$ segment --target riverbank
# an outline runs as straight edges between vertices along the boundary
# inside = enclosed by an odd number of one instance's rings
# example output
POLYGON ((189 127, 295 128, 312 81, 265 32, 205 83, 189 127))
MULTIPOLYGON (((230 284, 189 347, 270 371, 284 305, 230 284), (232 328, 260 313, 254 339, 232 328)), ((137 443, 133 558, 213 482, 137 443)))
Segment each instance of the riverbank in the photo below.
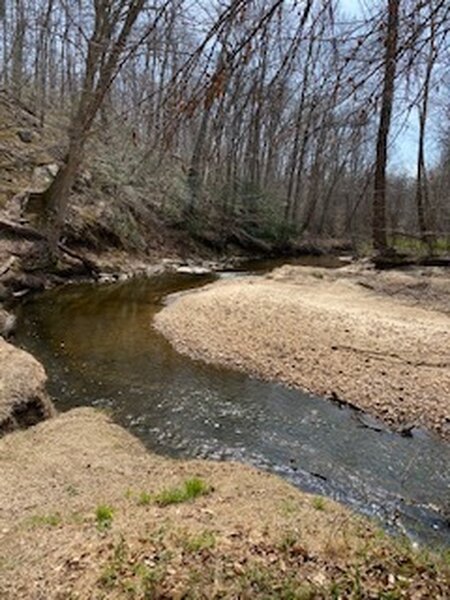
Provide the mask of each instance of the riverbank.
POLYGON ((262 378, 275 380, 348 403, 379 417, 389 424, 404 431, 417 427, 431 428, 446 440, 450 440, 450 278, 443 269, 378 272, 363 263, 336 270, 286 266, 267 276, 223 281, 180 296, 156 316, 156 326, 174 345, 176 349, 195 358, 243 370, 262 378))
POLYGON ((15 430, 31 426, 54 415, 55 411, 45 389, 46 375, 43 366, 29 354, 9 344, 0 337, 0 436, 15 430))
POLYGON ((448 589, 449 573, 442 560, 383 536, 367 519, 356 517, 334 502, 302 493, 276 477, 239 464, 202 461, 172 461, 147 452, 138 440, 94 409, 76 409, 25 431, 13 433, 0 440, 2 483, 0 490, 0 595, 5 599, 108 598, 256 598, 351 598, 357 593, 369 598, 388 593, 393 597, 444 599, 448 589))

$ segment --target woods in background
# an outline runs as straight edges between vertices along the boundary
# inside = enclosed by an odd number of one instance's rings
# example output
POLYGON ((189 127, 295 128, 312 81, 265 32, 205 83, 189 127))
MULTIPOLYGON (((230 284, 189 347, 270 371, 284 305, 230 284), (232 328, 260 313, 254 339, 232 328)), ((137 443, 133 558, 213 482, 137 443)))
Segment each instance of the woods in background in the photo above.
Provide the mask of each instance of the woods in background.
POLYGON ((181 180, 179 221, 198 229, 219 228, 225 237, 231 230, 282 243, 288 239, 332 237, 360 243, 372 241, 376 251, 386 253, 398 234, 422 240, 432 251, 450 239, 450 128, 448 94, 450 7, 446 0, 377 0, 355 17, 349 17, 338 0, 254 0, 250 1, 134 0, 0 0, 1 51, 0 55, 1 85, 18 100, 28 102, 44 128, 49 114, 67 119, 66 153, 55 178, 43 195, 44 222, 51 245, 57 245, 70 201, 70 191, 85 156, 86 144, 97 136, 109 136, 130 148, 121 166, 125 185, 140 185, 166 171, 181 180), (402 151, 398 141, 403 127, 417 122, 417 160, 403 172, 386 170, 402 151), (427 141, 432 135, 440 145, 440 156, 427 157, 427 141))

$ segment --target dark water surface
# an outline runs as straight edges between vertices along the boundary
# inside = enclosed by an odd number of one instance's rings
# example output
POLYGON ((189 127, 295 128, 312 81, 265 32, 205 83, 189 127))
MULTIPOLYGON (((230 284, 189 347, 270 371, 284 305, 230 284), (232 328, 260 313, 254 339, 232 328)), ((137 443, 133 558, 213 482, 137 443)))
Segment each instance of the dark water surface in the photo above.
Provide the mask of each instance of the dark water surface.
POLYGON ((140 279, 100 287, 88 284, 69 286, 40 294, 22 307, 18 337, 20 342, 43 362, 49 375, 49 389, 60 411, 84 404, 112 408, 117 419, 142 439, 149 448, 163 454, 178 457, 206 457, 221 460, 233 459, 253 464, 279 474, 304 490, 322 494, 344 502, 363 513, 379 517, 385 525, 427 542, 450 546, 450 527, 444 515, 450 511, 450 446, 422 431, 410 439, 388 431, 375 431, 367 426, 379 426, 352 410, 280 385, 261 382, 242 374, 204 364, 179 355, 152 326, 152 319, 170 293, 204 284, 214 278, 209 276, 165 275, 149 279, 140 279))

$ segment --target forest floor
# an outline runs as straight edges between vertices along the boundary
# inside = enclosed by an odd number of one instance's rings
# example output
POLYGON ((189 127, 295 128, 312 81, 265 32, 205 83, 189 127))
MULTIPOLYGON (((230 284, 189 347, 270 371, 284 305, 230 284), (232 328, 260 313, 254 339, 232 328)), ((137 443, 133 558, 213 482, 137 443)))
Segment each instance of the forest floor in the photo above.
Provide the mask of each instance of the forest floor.
POLYGON ((417 426, 432 429, 445 439, 450 440, 450 276, 445 270, 431 269, 377 272, 362 262, 336 270, 285 266, 266 276, 222 281, 196 291, 184 293, 156 316, 156 327, 165 334, 178 350, 195 358, 240 369, 262 378, 281 381, 319 395, 346 402, 380 417, 386 422, 405 431, 417 426))
POLYGON ((450 573, 445 554, 439 557, 384 535, 375 525, 331 501, 304 494, 277 477, 240 464, 204 461, 174 461, 147 452, 140 442, 98 410, 83 408, 58 416, 25 431, 12 433, 0 440, 1 483, 0 488, 0 595, 4 600, 151 598, 159 599, 204 598, 300 598, 404 598, 444 600, 450 587, 450 573))

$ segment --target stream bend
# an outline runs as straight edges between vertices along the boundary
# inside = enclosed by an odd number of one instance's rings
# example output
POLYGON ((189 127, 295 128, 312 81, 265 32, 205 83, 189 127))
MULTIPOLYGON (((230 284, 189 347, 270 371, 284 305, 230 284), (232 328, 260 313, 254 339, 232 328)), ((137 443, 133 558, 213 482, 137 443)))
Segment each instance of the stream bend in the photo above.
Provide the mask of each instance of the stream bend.
POLYGON ((175 352, 170 345, 150 324, 167 295, 211 282, 213 276, 167 275, 98 287, 91 284, 75 285, 48 291, 28 301, 20 310, 18 341, 43 362, 49 376, 49 390, 58 409, 65 410, 84 404, 112 409, 117 420, 136 434, 154 451, 176 457, 201 457, 219 460, 238 460, 275 472, 303 490, 325 495, 349 505, 361 513, 378 517, 388 529, 405 533, 426 542, 450 547, 450 446, 421 430, 410 439, 394 433, 349 408, 276 384, 258 381, 243 374, 194 361, 175 352))

